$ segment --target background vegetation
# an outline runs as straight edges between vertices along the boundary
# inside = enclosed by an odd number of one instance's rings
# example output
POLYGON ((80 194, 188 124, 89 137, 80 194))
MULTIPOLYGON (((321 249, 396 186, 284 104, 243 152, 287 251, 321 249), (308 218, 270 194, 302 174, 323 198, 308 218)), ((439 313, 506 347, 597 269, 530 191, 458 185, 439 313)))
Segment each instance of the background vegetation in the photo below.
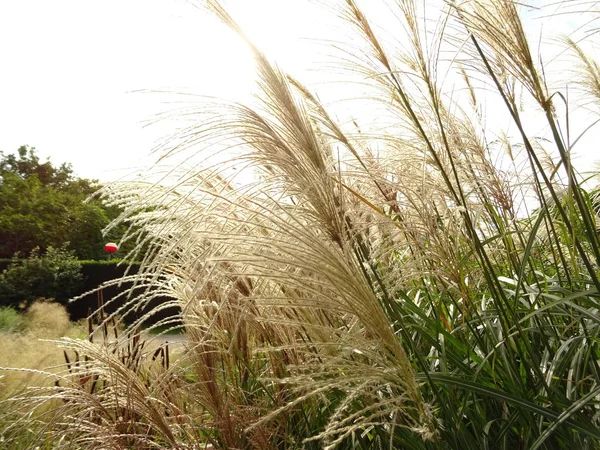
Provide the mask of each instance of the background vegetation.
MULTIPOLYGON (((15 155, 0 153, 0 305, 24 310, 38 298, 52 299, 67 307, 69 299, 97 289, 102 283, 121 276, 127 271, 126 267, 117 269, 118 257, 111 260, 103 245, 110 240, 120 242, 129 224, 123 223, 108 229, 109 223, 121 214, 122 210, 117 207, 104 204, 94 194, 99 188, 97 181, 77 178, 68 164, 55 166, 49 161, 41 162, 33 147, 21 146, 15 155)), ((89 310, 97 307, 96 292, 78 303, 68 306, 71 317, 76 320, 86 317, 89 310)), ((126 257, 136 244, 129 242, 122 242, 117 255, 126 257)), ((107 295, 117 296, 123 289, 109 288, 107 295)))
POLYGON ((0 258, 11 258, 16 254, 25 259, 37 247, 42 254, 48 247, 59 248, 66 244, 68 250, 72 250, 77 258, 86 260, 105 259, 104 243, 111 240, 118 241, 125 231, 124 227, 114 229, 103 237, 102 230, 121 212, 117 209, 105 206, 96 198, 90 198, 99 187, 94 180, 81 179, 75 176, 70 165, 64 164, 58 167, 53 166, 50 161, 41 162, 33 147, 23 146, 18 149, 17 155, 0 153, 0 258))
POLYGON ((81 264, 70 251, 48 247, 45 255, 41 256, 38 248, 33 249, 28 259, 15 259, 0 275, 0 304, 8 306, 25 308, 33 301, 40 298, 54 299, 59 302, 64 304, 81 289, 83 278, 81 271, 81 264))

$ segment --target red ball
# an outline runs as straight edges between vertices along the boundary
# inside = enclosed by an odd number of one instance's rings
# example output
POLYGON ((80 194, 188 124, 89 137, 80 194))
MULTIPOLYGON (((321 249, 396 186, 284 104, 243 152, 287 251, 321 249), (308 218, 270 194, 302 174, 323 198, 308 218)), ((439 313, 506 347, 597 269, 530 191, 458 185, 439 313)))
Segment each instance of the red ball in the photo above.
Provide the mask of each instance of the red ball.
POLYGON ((113 243, 109 243, 105 244, 104 248, 107 252, 112 253, 116 252, 118 249, 118 248, 117 244, 113 243))

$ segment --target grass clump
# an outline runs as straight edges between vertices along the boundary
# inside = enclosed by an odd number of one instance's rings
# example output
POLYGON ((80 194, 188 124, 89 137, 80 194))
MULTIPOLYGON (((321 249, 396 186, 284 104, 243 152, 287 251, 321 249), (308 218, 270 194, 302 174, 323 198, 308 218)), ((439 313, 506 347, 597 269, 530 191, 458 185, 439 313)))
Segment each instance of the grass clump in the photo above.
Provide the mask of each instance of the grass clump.
POLYGON ((23 313, 14 312, 10 314, 20 324, 19 328, 4 329, 0 334, 0 346, 3 350, 0 354, 0 367, 7 369, 23 369, 27 371, 5 370, 1 371, 0 388, 0 398, 6 398, 12 392, 22 390, 25 386, 44 382, 44 375, 36 372, 51 367, 58 371, 64 362, 63 353, 50 340, 66 336, 73 338, 86 337, 86 329, 83 324, 70 322, 68 314, 64 306, 46 301, 36 301, 23 313))
POLYGON ((69 315, 64 306, 50 301, 42 301, 38 300, 32 304, 25 312, 25 318, 28 330, 31 335, 49 338, 60 337, 64 335, 73 328, 73 324, 69 319, 69 315))
POLYGON ((10 317, 16 318, 20 326, 1 330, 0 335, 0 413, 0 444, 15 450, 34 448, 31 443, 35 442, 42 448, 54 448, 51 444, 38 442, 38 432, 46 426, 49 417, 61 402, 50 400, 34 410, 23 412, 21 403, 12 401, 16 398, 28 397, 31 389, 48 388, 54 385, 54 374, 59 374, 64 370, 65 356, 52 340, 62 337, 81 338, 86 336, 86 327, 81 323, 72 323, 64 306, 49 301, 39 300, 32 303, 26 311, 21 313, 11 310, 10 317))
MULTIPOLYGON (((139 309, 161 294, 181 308, 186 351, 173 365, 164 347, 147 351, 136 343, 141 317, 113 347, 84 340, 62 339, 59 346, 80 356, 57 386, 38 391, 29 401, 33 407, 61 398, 60 420, 51 421, 43 438, 80 447, 270 449, 292 448, 522 449, 600 448, 600 302, 597 173, 584 177, 573 168, 573 124, 560 108, 563 92, 551 89, 551 67, 540 66, 525 31, 518 4, 508 1, 443 2, 423 10, 420 2, 400 1, 387 4, 394 14, 373 14, 372 3, 349 0, 329 3, 323 12, 344 29, 347 42, 335 42, 338 84, 330 103, 269 60, 218 2, 209 2, 212 12, 251 46, 259 76, 257 104, 207 102, 186 106, 180 117, 187 123, 166 143, 166 157, 190 151, 189 158, 158 183, 118 182, 103 188, 104 199, 126 211, 120 219, 134 224, 127 239, 138 242, 146 255, 139 272, 126 278, 143 292, 127 298, 118 313, 139 309), (511 124, 509 129, 486 123, 478 97, 484 92, 492 99, 495 113, 511 124), (231 163, 244 167, 244 176, 232 177, 231 163), (543 123, 547 133, 539 135, 527 124, 543 123), (460 89, 450 88, 440 74, 445 72, 460 89), (233 161, 214 153, 236 151, 233 161)), ((592 127, 597 121, 598 98, 592 98, 594 81, 600 79, 596 66, 584 58, 570 83, 588 95, 583 101, 592 127)), ((582 51, 571 40, 564 51, 581 60, 582 51)), ((157 326, 167 329, 175 322, 168 318, 157 326)), ((113 318, 100 317, 100 331, 113 318)))
POLYGON ((25 321, 21 315, 14 309, 9 307, 0 307, 0 332, 15 332, 22 331, 25 327, 25 321))

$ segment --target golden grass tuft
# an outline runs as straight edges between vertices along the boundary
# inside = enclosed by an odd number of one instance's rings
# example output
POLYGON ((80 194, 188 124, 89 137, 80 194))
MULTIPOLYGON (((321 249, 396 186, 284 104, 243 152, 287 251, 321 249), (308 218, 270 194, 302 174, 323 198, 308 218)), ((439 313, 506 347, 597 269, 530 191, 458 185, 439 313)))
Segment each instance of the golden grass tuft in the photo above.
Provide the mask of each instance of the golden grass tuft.
POLYGON ((54 339, 64 336, 79 338, 86 336, 86 329, 84 324, 70 322, 68 314, 64 306, 46 301, 37 301, 32 304, 24 314, 26 327, 22 332, 16 332, 0 333, 0 367, 24 369, 28 371, 6 370, 0 371, 0 398, 4 398, 30 385, 46 384, 46 377, 36 372, 50 368, 50 370, 63 370, 65 361, 62 350, 58 349, 55 343, 46 341, 46 339, 54 339))
POLYGON ((30 335, 46 338, 54 338, 64 336, 73 326, 65 307, 57 303, 42 300, 33 303, 26 311, 25 316, 27 323, 27 328, 30 335))

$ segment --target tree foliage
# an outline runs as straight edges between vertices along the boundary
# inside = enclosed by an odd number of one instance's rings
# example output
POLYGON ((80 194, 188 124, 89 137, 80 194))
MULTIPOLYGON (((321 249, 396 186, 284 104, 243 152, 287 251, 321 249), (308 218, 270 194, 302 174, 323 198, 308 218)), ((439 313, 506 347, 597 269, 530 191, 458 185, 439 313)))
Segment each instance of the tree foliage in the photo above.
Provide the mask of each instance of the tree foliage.
POLYGON ((3 175, 7 172, 15 174, 24 180, 34 175, 43 185, 58 188, 65 188, 73 182, 73 171, 69 164, 64 163, 58 167, 54 167, 50 161, 41 162, 35 151, 35 148, 28 146, 21 146, 17 151, 17 155, 13 154, 4 155, 4 153, 0 152, 2 158, 0 161, 0 171, 3 175))
POLYGON ((104 206, 99 199, 90 198, 97 188, 94 181, 75 177, 70 163, 55 166, 49 161, 41 162, 33 147, 23 146, 18 149, 17 155, 0 153, 0 258, 9 258, 16 254, 27 257, 34 248, 46 249, 67 244, 79 259, 100 259, 106 257, 102 247, 105 239, 117 240, 122 233, 123 229, 115 229, 109 236, 103 237, 102 230, 120 211, 116 208, 104 206))

